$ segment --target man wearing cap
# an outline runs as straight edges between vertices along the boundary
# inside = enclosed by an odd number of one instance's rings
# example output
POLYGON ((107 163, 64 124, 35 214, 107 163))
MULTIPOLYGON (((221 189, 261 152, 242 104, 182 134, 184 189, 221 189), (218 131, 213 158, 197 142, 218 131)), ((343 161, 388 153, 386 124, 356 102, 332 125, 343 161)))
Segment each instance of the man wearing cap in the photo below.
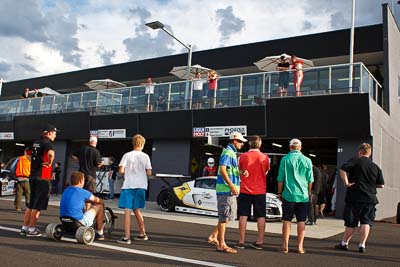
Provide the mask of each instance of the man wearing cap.
POLYGON ((243 147, 243 143, 247 141, 240 132, 232 132, 229 137, 230 141, 228 145, 223 151, 220 157, 217 179, 216 186, 218 217, 218 222, 217 226, 208 238, 208 242, 217 246, 217 251, 227 253, 237 253, 237 250, 230 247, 225 243, 225 233, 226 227, 229 221, 234 221, 236 217, 237 204, 236 203, 236 197, 239 193, 240 181, 240 175, 242 174, 239 170, 237 158, 237 151, 243 147))
POLYGON ((97 144, 97 137, 91 136, 89 140, 89 145, 82 147, 76 151, 72 154, 72 158, 79 162, 79 171, 84 173, 85 179, 84 188, 92 193, 96 191, 96 174, 97 168, 102 166, 102 162, 101 155, 98 149, 96 148, 97 144))
POLYGON ((52 125, 48 125, 42 132, 41 137, 39 140, 34 141, 32 148, 31 163, 31 170, 29 179, 29 183, 31 192, 30 198, 30 202, 26 209, 22 228, 20 234, 28 236, 41 236, 40 232, 36 227, 37 221, 42 210, 46 210, 48 205, 50 186, 50 182, 52 175, 52 164, 55 158, 55 153, 51 143, 55 140, 58 129, 52 125))
POLYGON ((303 244, 305 233, 305 224, 308 214, 308 204, 312 186, 313 180, 312 164, 311 160, 302 154, 301 151, 302 145, 300 139, 292 139, 289 144, 290 152, 281 159, 277 180, 278 184, 278 197, 283 201, 283 214, 282 219, 283 223, 282 228, 282 241, 281 252, 288 253, 288 248, 292 217, 296 214, 298 243, 297 252, 301 254, 305 253, 303 244))

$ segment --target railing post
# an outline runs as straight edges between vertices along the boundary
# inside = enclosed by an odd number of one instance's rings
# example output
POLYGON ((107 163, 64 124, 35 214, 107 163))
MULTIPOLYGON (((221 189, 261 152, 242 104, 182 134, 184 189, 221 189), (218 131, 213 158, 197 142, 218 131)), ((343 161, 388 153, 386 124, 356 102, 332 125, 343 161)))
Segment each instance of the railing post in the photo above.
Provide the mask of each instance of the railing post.
POLYGON ((268 77, 268 98, 271 98, 271 75, 269 72, 268 77))
MULTIPOLYGON (((362 91, 363 86, 363 82, 362 71, 363 65, 360 64, 360 79, 359 88, 358 92, 361 93, 362 91)), ((368 85, 368 92, 369 90, 369 83, 368 85)))
POLYGON ((265 83, 266 79, 265 77, 265 73, 263 73, 262 80, 262 91, 261 98, 265 98, 265 83))
POLYGON ((171 110, 170 109, 170 105, 171 93, 172 84, 170 82, 168 89, 168 95, 167 97, 168 101, 167 106, 167 111, 171 110))
POLYGON ((328 73, 329 77, 328 78, 328 94, 331 94, 332 92, 332 68, 333 67, 329 66, 328 73))
POLYGON ((239 106, 243 105, 242 104, 242 100, 243 84, 243 75, 240 76, 239 89, 239 106))

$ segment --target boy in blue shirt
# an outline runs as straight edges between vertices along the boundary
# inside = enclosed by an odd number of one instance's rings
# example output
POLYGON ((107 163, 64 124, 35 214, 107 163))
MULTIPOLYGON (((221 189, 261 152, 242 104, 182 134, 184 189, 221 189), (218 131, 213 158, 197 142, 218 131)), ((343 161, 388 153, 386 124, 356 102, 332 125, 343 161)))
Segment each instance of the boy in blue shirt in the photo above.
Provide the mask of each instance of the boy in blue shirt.
POLYGON ((76 171, 71 174, 70 182, 71 180, 71 185, 63 192, 60 204, 60 217, 67 216, 71 217, 79 221, 85 226, 89 227, 93 225, 95 218, 97 227, 96 232, 96 240, 104 240, 103 228, 104 208, 104 204, 103 200, 95 196, 87 190, 83 189, 84 183, 84 173, 76 171), (85 211, 84 210, 86 202, 91 204, 90 208, 85 211))

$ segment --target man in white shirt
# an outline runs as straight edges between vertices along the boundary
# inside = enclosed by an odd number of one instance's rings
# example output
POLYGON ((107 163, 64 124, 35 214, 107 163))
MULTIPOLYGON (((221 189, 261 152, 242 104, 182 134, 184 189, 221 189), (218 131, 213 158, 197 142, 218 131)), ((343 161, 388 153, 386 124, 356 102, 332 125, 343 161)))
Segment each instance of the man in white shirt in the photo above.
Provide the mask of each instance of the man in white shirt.
POLYGON ((193 108, 197 108, 200 109, 202 105, 202 99, 203 85, 206 81, 206 80, 201 78, 201 73, 197 71, 196 76, 193 80, 193 94, 192 98, 193 104, 193 108))
POLYGON ((144 220, 141 211, 145 206, 146 198, 146 191, 148 187, 148 176, 151 176, 152 172, 151 162, 149 156, 142 151, 145 144, 145 139, 142 135, 138 134, 133 137, 132 143, 133 145, 133 150, 125 154, 122 158, 119 165, 119 173, 125 175, 118 206, 120 208, 125 209, 125 222, 124 226, 125 232, 125 236, 118 240, 119 243, 127 244, 131 244, 130 235, 130 220, 131 212, 133 209, 139 228, 139 235, 133 239, 138 240, 148 240, 148 236, 146 234, 144 220))

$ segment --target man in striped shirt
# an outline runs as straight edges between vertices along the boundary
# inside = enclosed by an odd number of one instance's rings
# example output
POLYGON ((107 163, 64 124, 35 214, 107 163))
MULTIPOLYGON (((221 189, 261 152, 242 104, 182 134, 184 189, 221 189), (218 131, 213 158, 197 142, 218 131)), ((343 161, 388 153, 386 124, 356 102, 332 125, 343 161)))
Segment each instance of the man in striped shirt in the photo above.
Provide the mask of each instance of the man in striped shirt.
POLYGON ((237 250, 230 247, 225 243, 225 233, 228 222, 235 220, 237 207, 236 201, 236 197, 239 193, 240 185, 240 175, 243 174, 239 171, 237 157, 237 150, 240 150, 243 146, 244 142, 248 142, 247 141, 240 132, 232 132, 230 135, 230 142, 226 148, 223 151, 220 158, 216 187, 218 214, 218 222, 217 226, 208 238, 208 242, 217 245, 217 251, 227 253, 237 253, 237 250))

